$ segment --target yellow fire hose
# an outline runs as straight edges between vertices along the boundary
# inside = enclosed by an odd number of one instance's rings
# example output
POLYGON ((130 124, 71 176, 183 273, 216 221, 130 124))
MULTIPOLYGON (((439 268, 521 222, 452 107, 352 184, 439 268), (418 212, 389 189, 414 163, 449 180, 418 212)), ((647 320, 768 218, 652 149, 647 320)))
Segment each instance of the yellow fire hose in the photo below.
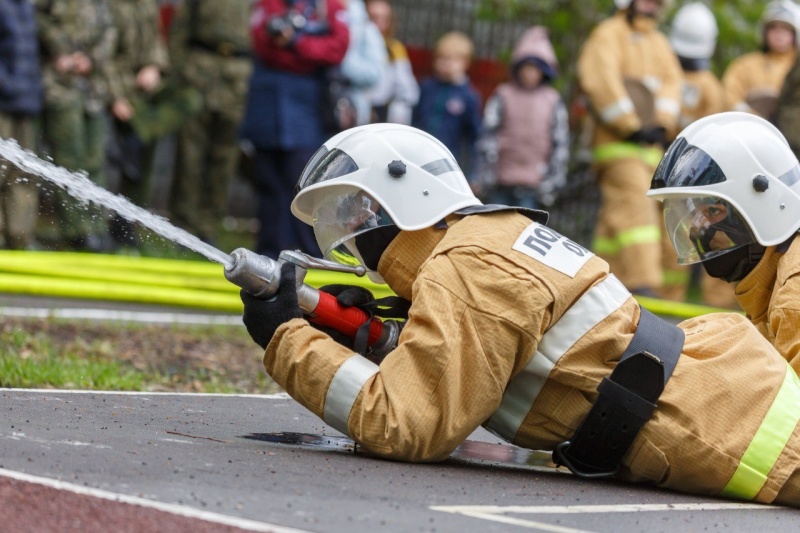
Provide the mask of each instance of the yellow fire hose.
MULTIPOLYGON (((133 303, 175 306, 234 313, 241 312, 242 305, 238 295, 240 289, 224 278, 222 266, 213 262, 69 252, 0 251, 0 293, 97 300, 108 300, 133 303)), ((714 312, 731 312, 728 310, 694 304, 668 301, 653 298, 637 297, 641 305, 658 315, 684 319, 714 312)), ((372 291, 377 298, 392 295, 387 286, 374 284, 367 279, 341 273, 311 270, 305 281, 315 287, 331 284, 351 284, 363 286, 372 291)))
MULTIPOLYGON (((209 262, 96 254, 55 252, 0 251, 0 293, 98 300, 110 300, 133 303, 177 306, 226 312, 241 312, 242 306, 239 296, 239 288, 226 280, 221 265, 209 262)), ((306 279, 307 283, 315 287, 332 284, 356 284, 370 289, 378 298, 392 294, 388 287, 372 283, 368 280, 348 274, 323 271, 310 271, 306 279)))

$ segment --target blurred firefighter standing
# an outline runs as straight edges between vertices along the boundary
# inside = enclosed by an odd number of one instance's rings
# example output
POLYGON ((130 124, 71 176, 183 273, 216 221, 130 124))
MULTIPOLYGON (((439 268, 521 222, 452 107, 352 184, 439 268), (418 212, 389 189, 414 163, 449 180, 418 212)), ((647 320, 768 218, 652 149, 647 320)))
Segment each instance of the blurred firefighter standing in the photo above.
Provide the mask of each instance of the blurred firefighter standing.
POLYGON ((680 66, 666 38, 657 28, 657 18, 667 2, 659 0, 616 0, 618 12, 596 27, 585 44, 578 61, 578 76, 581 89, 586 93, 596 121, 593 137, 593 159, 601 192, 601 204, 594 242, 595 251, 611 264, 611 268, 630 291, 652 297, 663 282, 661 262, 661 219, 659 206, 645 197, 653 173, 663 152, 668 133, 675 131, 680 108, 681 72, 680 66))
POLYGON ((728 110, 751 112, 769 120, 773 120, 779 91, 796 57, 797 31, 799 13, 797 5, 789 0, 777 0, 767 4, 760 20, 762 45, 762 50, 746 54, 731 62, 724 73, 722 81, 725 89, 728 110))
MULTIPOLYGON (((670 27, 669 39, 683 70, 683 80, 679 126, 681 130, 701 118, 725 111, 724 91, 720 81, 710 69, 710 61, 716 47, 718 28, 714 15, 706 5, 699 1, 683 6, 676 14, 670 27)), ((659 294, 668 299, 680 301, 685 300, 692 273, 691 268, 685 265, 678 265, 678 258, 666 232, 662 236, 662 262, 664 270, 664 284, 659 294)), ((715 306, 732 308, 737 307, 733 286, 722 280, 700 273, 700 286, 704 303, 715 306)))

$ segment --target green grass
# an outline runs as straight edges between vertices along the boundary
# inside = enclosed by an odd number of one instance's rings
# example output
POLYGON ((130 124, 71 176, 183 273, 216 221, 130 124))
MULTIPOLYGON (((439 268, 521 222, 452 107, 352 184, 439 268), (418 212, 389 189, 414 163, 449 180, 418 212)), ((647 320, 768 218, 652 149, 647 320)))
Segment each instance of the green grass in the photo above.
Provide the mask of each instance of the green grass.
POLYGON ((243 328, 224 326, 163 326, 109 323, 95 323, 58 319, 36 320, 6 318, 0 326, 0 388, 53 388, 93 390, 202 392, 211 393, 273 393, 281 390, 266 374, 260 361, 263 351, 253 343, 243 328))
POLYGON ((40 388, 45 387, 102 390, 142 390, 148 381, 152 381, 155 377, 123 367, 119 362, 106 360, 94 352, 80 354, 73 352, 60 353, 55 344, 50 339, 30 335, 20 330, 0 335, 0 386, 12 388, 40 388))

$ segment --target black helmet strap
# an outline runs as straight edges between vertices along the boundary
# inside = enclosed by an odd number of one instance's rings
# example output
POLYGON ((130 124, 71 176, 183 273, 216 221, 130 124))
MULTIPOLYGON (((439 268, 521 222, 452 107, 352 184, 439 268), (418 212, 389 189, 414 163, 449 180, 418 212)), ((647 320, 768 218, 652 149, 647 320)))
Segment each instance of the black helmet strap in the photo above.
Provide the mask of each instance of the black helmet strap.
POLYGON ((765 252, 765 247, 757 243, 753 243, 748 245, 737 248, 702 262, 703 267, 710 276, 722 279, 730 283, 737 282, 741 280, 751 272, 761 259, 765 252))

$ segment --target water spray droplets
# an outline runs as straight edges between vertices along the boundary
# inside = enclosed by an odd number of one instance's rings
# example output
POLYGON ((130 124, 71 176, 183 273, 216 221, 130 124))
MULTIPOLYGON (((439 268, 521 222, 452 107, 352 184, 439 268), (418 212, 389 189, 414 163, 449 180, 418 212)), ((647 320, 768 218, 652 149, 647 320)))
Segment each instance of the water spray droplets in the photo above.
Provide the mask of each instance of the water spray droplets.
MULTIPOLYGON (((132 203, 121 195, 116 195, 92 182, 85 172, 73 172, 41 159, 31 152, 25 151, 13 140, 0 139, 0 157, 26 172, 44 179, 58 186, 80 201, 83 209, 88 209, 89 203, 95 203, 114 211, 130 222, 137 222, 163 237, 198 253, 215 262, 219 263, 228 268, 233 266, 231 256, 208 244, 184 230, 176 227, 163 217, 154 214, 132 203)), ((9 166, 3 163, 0 169, 4 170, 9 166)))

